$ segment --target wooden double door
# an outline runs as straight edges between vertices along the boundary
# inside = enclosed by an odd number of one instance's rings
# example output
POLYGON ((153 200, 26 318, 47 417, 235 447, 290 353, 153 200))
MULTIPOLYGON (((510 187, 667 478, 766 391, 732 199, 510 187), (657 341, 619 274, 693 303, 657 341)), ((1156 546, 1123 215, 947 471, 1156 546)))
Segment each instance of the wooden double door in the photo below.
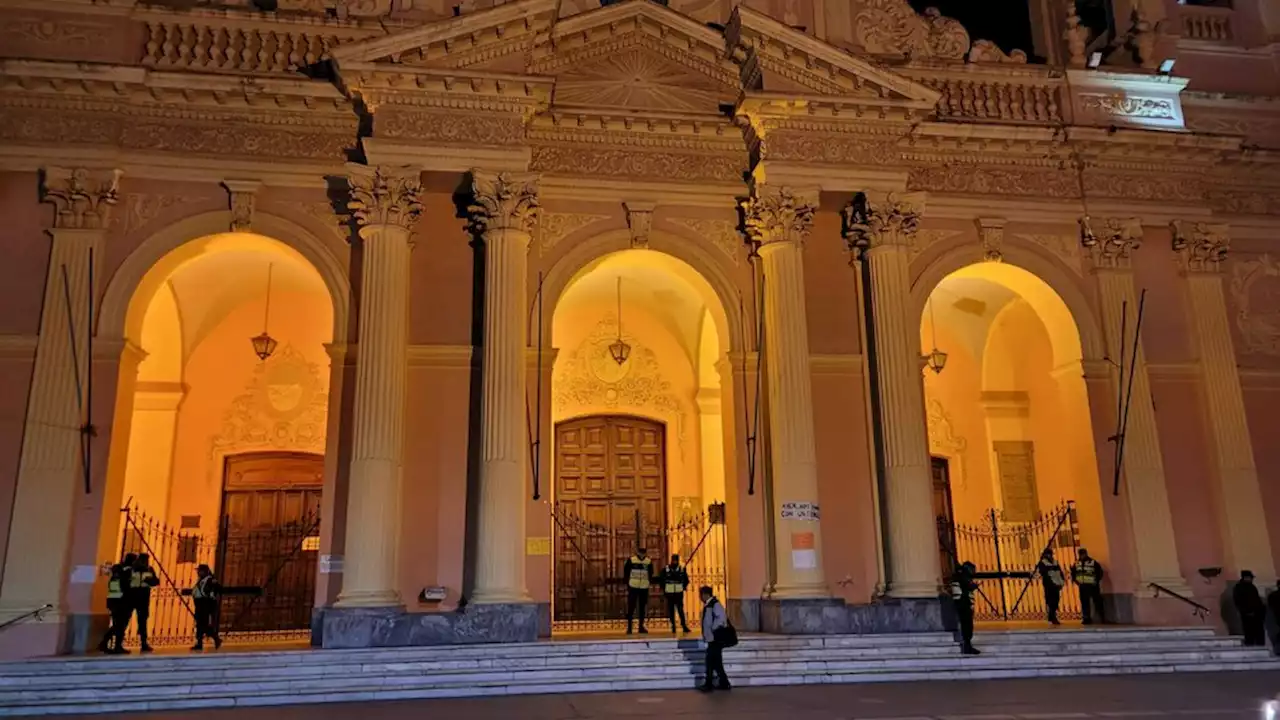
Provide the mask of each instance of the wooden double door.
POLYGON ((555 588, 554 621, 563 627, 615 623, 625 615, 626 584, 621 572, 625 562, 641 545, 659 567, 666 553, 665 428, 660 422, 627 416, 593 416, 559 423, 556 428, 555 541, 554 584, 555 588))

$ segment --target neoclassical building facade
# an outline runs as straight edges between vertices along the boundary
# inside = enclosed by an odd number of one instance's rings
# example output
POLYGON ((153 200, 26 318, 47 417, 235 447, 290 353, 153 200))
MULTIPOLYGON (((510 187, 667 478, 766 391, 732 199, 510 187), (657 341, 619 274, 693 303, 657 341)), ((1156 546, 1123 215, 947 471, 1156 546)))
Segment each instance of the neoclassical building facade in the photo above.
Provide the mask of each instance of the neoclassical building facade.
MULTIPOLYGON (((226 582, 257 587, 265 600, 245 603, 245 636, 304 625, 324 647, 524 640, 617 622, 620 563, 637 545, 687 556, 695 581, 715 585, 744 630, 891 632, 941 628, 940 583, 955 562, 984 554, 974 528, 1014 539, 1022 556, 1088 549, 1106 565, 1108 607, 1127 623, 1181 623, 1194 601, 1210 608, 1242 568, 1274 583, 1280 529, 1280 259, 1280 14, 1265 0, 1186 5, 1160 0, 1028 4, 1024 48, 984 40, 979 28, 900 0, 224 0, 3 0, 0 22, 0 249, 0 620, 21 619, 0 636, 0 655, 20 657, 91 649, 105 623, 103 568, 127 550, 151 551, 171 595, 205 557, 226 582), (245 536, 297 533, 252 569, 236 547, 245 536)), ((1025 584, 1007 554, 991 580, 1015 595, 1025 584)))

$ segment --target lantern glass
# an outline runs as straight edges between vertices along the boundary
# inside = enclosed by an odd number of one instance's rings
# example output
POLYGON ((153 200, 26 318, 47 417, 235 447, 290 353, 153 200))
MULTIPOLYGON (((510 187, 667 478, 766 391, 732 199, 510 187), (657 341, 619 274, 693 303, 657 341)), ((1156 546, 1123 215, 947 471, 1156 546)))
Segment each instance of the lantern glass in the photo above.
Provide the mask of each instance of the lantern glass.
POLYGON ((262 334, 252 337, 251 342, 255 353, 260 359, 264 361, 273 355, 279 342, 264 331, 262 334))

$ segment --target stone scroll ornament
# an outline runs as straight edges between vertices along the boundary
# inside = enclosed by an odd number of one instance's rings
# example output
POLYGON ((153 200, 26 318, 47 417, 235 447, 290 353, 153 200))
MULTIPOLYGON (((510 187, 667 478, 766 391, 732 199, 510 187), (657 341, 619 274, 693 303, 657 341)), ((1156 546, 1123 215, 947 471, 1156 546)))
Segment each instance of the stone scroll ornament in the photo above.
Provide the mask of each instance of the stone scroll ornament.
POLYGON ((917 14, 906 0, 864 0, 854 18, 855 40, 870 54, 902 56, 921 59, 963 60, 970 48, 970 40, 967 32, 958 21, 945 17, 935 8, 929 8, 922 14, 917 14))
POLYGON ((531 234, 537 225, 540 212, 538 197, 539 176, 535 174, 493 173, 472 170, 472 185, 473 201, 468 208, 472 233, 479 235, 492 230, 516 230, 531 234))

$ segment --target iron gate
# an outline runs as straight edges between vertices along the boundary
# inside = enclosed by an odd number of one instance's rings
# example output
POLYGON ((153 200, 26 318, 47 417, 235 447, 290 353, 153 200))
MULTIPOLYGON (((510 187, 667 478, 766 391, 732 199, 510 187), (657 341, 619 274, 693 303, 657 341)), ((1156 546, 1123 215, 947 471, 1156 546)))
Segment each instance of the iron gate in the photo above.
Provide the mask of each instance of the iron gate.
MULTIPOLYGON (((1047 612, 1042 581, 1034 572, 1044 549, 1052 549, 1059 564, 1068 578, 1079 547, 1078 521, 1074 502, 1067 501, 1029 522, 1011 522, 1004 520, 1001 511, 993 509, 985 512, 981 524, 969 525, 939 519, 939 543, 952 566, 944 569, 944 574, 950 576, 959 564, 968 561, 976 565, 979 591, 975 600, 975 620, 1044 620, 1047 612)), ((1058 613, 1061 620, 1079 619, 1081 615, 1078 590, 1069 579, 1061 594, 1058 613)))
MULTIPOLYGON (((216 533, 200 533, 196 530, 173 528, 134 508, 125 508, 121 555, 147 553, 160 583, 151 593, 148 639, 152 646, 180 646, 194 641, 194 622, 192 600, 181 592, 194 586, 197 566, 207 564, 224 587, 216 620, 224 642, 257 642, 308 639, 315 591, 320 520, 317 514, 263 530, 233 531, 224 516, 216 533)), ((138 645, 135 622, 130 624, 125 643, 138 645)))
MULTIPOLYGON (((552 511, 555 534, 552 620, 554 631, 599 631, 620 630, 626 627, 627 584, 622 566, 638 547, 644 547, 654 563, 655 572, 667 564, 672 553, 678 553, 691 582, 683 600, 685 613, 691 624, 697 623, 701 612, 698 587, 711 586, 718 597, 723 598, 727 582, 726 566, 725 505, 717 502, 697 516, 685 516, 677 523, 666 528, 645 522, 638 510, 629 520, 613 529, 590 523, 564 510, 552 511)), ((655 583, 651 587, 645 616, 654 629, 665 627, 666 607, 661 587, 655 583)))

